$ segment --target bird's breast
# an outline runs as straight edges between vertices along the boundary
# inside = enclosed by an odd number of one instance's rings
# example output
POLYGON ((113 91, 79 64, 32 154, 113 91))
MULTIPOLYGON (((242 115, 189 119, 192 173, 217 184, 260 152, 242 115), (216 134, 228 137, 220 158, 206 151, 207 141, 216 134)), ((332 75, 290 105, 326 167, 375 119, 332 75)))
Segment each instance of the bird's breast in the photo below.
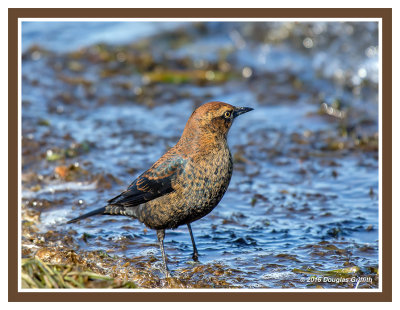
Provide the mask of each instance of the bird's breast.
POLYGON ((154 200, 147 203, 143 210, 147 214, 143 218, 143 222, 149 227, 158 229, 165 228, 175 228, 181 225, 192 222, 203 217, 212 211, 222 198, 228 187, 232 174, 233 165, 231 155, 227 145, 226 147, 217 148, 213 152, 197 158, 192 158, 187 161, 184 170, 176 181, 174 191, 169 194, 154 200))
POLYGON ((209 156, 205 156, 197 161, 189 161, 180 184, 182 191, 177 193, 177 197, 180 201, 176 204, 183 210, 182 215, 181 224, 189 223, 203 217, 212 211, 223 197, 228 187, 232 174, 233 165, 231 155, 227 147, 224 149, 220 149, 209 156))

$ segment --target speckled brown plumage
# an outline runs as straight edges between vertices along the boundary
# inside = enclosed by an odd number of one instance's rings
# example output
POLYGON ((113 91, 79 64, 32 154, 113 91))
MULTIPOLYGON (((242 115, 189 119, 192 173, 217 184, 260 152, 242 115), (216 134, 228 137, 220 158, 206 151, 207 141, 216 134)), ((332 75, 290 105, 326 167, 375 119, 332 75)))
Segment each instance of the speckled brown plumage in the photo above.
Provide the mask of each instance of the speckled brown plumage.
POLYGON ((183 133, 178 143, 167 152, 149 169, 142 174, 121 194, 108 201, 108 205, 104 207, 83 215, 68 222, 71 223, 96 214, 123 215, 129 216, 137 219, 148 227, 156 230, 163 256, 164 266, 169 277, 164 251, 163 242, 166 229, 172 229, 184 224, 188 226, 194 250, 193 259, 197 261, 198 255, 190 224, 211 212, 217 205, 227 190, 231 178, 233 166, 232 159, 227 143, 227 135, 235 117, 252 110, 251 108, 240 108, 221 102, 210 102, 201 106, 193 112, 186 125, 183 133))

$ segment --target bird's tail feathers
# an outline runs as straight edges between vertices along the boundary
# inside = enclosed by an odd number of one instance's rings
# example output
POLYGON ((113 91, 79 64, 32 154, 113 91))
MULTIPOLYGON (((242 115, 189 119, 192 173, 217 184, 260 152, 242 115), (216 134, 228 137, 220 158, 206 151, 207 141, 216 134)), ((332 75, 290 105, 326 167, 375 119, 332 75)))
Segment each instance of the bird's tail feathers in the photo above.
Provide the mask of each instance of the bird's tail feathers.
POLYGON ((106 207, 102 207, 102 208, 97 209, 85 214, 73 219, 66 222, 67 224, 74 223, 78 221, 94 215, 102 214, 106 211, 106 207))

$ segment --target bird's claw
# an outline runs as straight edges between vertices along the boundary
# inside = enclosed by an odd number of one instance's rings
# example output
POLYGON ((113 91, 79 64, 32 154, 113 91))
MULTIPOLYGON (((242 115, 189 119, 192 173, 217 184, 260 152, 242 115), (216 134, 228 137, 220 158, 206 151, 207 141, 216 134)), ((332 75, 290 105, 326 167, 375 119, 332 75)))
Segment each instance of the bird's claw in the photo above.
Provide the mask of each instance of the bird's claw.
POLYGON ((169 270, 166 270, 165 273, 166 278, 172 278, 171 274, 170 274, 169 270))
POLYGON ((193 253, 192 256, 193 260, 196 262, 200 261, 198 259, 198 254, 197 253, 193 253))

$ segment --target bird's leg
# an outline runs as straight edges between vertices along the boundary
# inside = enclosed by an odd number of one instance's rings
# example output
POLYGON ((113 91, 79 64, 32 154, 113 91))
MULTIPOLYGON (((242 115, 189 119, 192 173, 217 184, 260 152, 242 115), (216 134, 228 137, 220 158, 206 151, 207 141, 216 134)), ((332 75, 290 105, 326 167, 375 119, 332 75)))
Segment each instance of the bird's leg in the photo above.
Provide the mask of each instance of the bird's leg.
POLYGON ((191 228, 190 224, 189 223, 187 224, 191 239, 193 247, 193 252, 192 256, 193 260, 197 262, 198 260, 198 253, 195 242, 191 228))
POLYGON ((171 277, 171 275, 170 275, 166 260, 166 256, 165 254, 163 241, 164 241, 165 234, 165 230, 163 229, 159 230, 157 230, 157 235, 161 251, 166 275, 166 277, 171 277))

